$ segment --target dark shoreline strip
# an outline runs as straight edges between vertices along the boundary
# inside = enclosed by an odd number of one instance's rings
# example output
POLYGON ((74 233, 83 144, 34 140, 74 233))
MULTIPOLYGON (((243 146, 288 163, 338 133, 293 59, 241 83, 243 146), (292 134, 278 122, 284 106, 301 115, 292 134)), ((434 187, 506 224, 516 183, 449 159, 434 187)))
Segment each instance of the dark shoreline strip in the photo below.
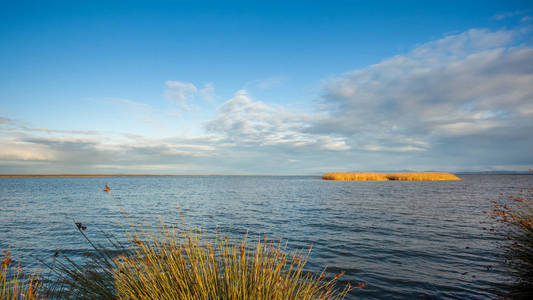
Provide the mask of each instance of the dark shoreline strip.
POLYGON ((195 176, 199 177, 218 176, 260 176, 266 177, 285 176, 321 176, 319 175, 268 175, 246 174, 235 175, 227 174, 169 174, 165 174, 161 175, 157 174, 0 174, 0 178, 22 178, 53 177, 51 178, 58 177, 188 177, 195 176))

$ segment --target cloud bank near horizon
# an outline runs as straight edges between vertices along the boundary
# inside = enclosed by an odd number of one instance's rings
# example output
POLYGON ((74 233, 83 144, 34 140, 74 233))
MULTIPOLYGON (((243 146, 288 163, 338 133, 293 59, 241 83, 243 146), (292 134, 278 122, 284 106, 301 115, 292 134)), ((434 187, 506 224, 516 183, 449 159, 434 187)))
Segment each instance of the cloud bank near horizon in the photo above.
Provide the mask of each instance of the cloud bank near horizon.
MULTIPOLYGON (((495 170, 502 169, 525 170, 533 164, 533 157, 529 152, 533 145, 533 49, 530 44, 530 28, 524 27, 518 29, 493 31, 474 29, 416 46, 410 52, 392 57, 373 65, 324 80, 318 106, 312 111, 291 110, 289 105, 281 105, 257 100, 246 90, 237 91, 233 97, 217 107, 212 118, 203 121, 202 134, 194 137, 172 136, 156 138, 125 132, 74 131, 31 127, 21 121, 0 117, 0 166, 3 173, 133 173, 140 172, 163 173, 260 173, 303 174, 342 170, 394 170, 398 169, 454 171, 463 170, 495 170)), ((200 88, 191 83, 168 80, 166 86, 165 97, 185 111, 192 110, 196 97, 214 104, 215 95, 213 83, 200 88)))

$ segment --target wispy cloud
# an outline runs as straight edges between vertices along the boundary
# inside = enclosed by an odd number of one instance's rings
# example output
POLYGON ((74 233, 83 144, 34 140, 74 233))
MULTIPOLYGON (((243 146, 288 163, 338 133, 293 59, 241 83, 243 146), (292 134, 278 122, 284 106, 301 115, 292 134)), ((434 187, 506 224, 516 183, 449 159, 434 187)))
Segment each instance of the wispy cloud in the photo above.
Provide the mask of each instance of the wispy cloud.
POLYGON ((280 76, 273 76, 265 78, 250 81, 245 84, 245 89, 250 88, 266 89, 270 89, 280 85, 286 82, 289 79, 285 76, 280 76))
POLYGON ((194 99, 195 95, 197 92, 197 88, 192 83, 177 81, 166 81, 166 91, 165 93, 166 97, 182 108, 186 110, 190 109, 190 104, 194 99))
POLYGON ((6 138, 0 138, 0 161, 53 161, 57 160, 58 155, 54 150, 44 145, 39 145, 14 139, 6 138))
POLYGON ((43 128, 35 128, 22 122, 10 121, 11 126, 7 128, 0 127, 0 156, 0 165, 5 172, 36 172, 34 168, 51 172, 64 172, 68 169, 72 172, 99 172, 98 166, 113 166, 117 170, 122 167, 126 169, 135 169, 135 166, 152 164, 156 165, 165 164, 176 167, 183 163, 210 156, 214 149, 212 140, 208 138, 189 139, 177 137, 171 138, 154 138, 137 134, 77 130, 62 130, 43 128))
POLYGON ((205 100, 211 103, 213 103, 215 100, 215 91, 214 84, 212 83, 208 83, 204 85, 204 87, 199 90, 199 96, 203 98, 205 100))
POLYGON ((204 100, 212 103, 215 99, 215 89, 213 83, 207 83, 200 89, 190 82, 174 81, 170 81, 166 81, 166 89, 165 94, 167 98, 180 107, 185 110, 191 110, 193 107, 193 103, 198 96, 204 100))
POLYGON ((517 10, 513 11, 510 11, 497 14, 496 13, 493 17, 493 19, 498 20, 502 20, 510 18, 524 15, 530 12, 530 10, 517 10))
POLYGON ((4 117, 0 117, 0 124, 12 124, 15 122, 9 118, 4 117))

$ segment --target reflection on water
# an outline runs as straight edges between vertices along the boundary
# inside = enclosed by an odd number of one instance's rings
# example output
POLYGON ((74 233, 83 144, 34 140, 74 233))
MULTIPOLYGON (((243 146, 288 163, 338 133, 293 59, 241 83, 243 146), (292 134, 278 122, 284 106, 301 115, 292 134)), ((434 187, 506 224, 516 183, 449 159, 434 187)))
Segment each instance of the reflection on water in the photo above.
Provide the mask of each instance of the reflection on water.
POLYGON ((191 225, 219 231, 262 233, 274 239, 281 237, 288 239, 290 248, 307 248, 313 243, 309 266, 317 270, 326 264, 333 274, 341 270, 346 271, 343 279, 354 284, 367 281, 368 286, 352 293, 350 297, 412 298, 417 297, 494 298, 506 291, 510 278, 499 267, 491 268, 500 262, 494 254, 502 254, 496 243, 498 236, 485 232, 482 227, 490 226, 488 218, 481 212, 490 209, 490 202, 485 198, 493 198, 501 192, 511 192, 532 186, 533 176, 505 175, 465 175, 461 181, 439 182, 345 182, 323 181, 316 177, 124 177, 102 178, 0 178, 0 249, 9 249, 16 255, 23 256, 26 263, 35 266, 28 253, 43 257, 50 257, 59 249, 72 257, 90 249, 74 227, 74 221, 88 226, 87 233, 97 239, 103 238, 98 230, 121 235, 121 229, 116 223, 122 214, 109 196, 101 190, 108 183, 125 208, 146 224, 158 224, 160 215, 166 223, 179 223, 178 202, 184 220, 191 225))

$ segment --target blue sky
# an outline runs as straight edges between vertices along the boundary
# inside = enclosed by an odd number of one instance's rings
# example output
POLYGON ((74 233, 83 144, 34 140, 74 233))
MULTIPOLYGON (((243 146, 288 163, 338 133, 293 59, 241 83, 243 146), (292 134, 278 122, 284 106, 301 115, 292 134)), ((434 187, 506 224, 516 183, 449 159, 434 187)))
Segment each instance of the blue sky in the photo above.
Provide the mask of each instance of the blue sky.
POLYGON ((213 173, 236 174, 315 174, 327 171, 376 170, 524 170, 533 165, 533 139, 529 134, 533 128, 533 9, 529 1, 329 1, 325 2, 177 1, 15 1, 2 3, 0 32, 0 173, 147 173, 190 174, 213 173))

